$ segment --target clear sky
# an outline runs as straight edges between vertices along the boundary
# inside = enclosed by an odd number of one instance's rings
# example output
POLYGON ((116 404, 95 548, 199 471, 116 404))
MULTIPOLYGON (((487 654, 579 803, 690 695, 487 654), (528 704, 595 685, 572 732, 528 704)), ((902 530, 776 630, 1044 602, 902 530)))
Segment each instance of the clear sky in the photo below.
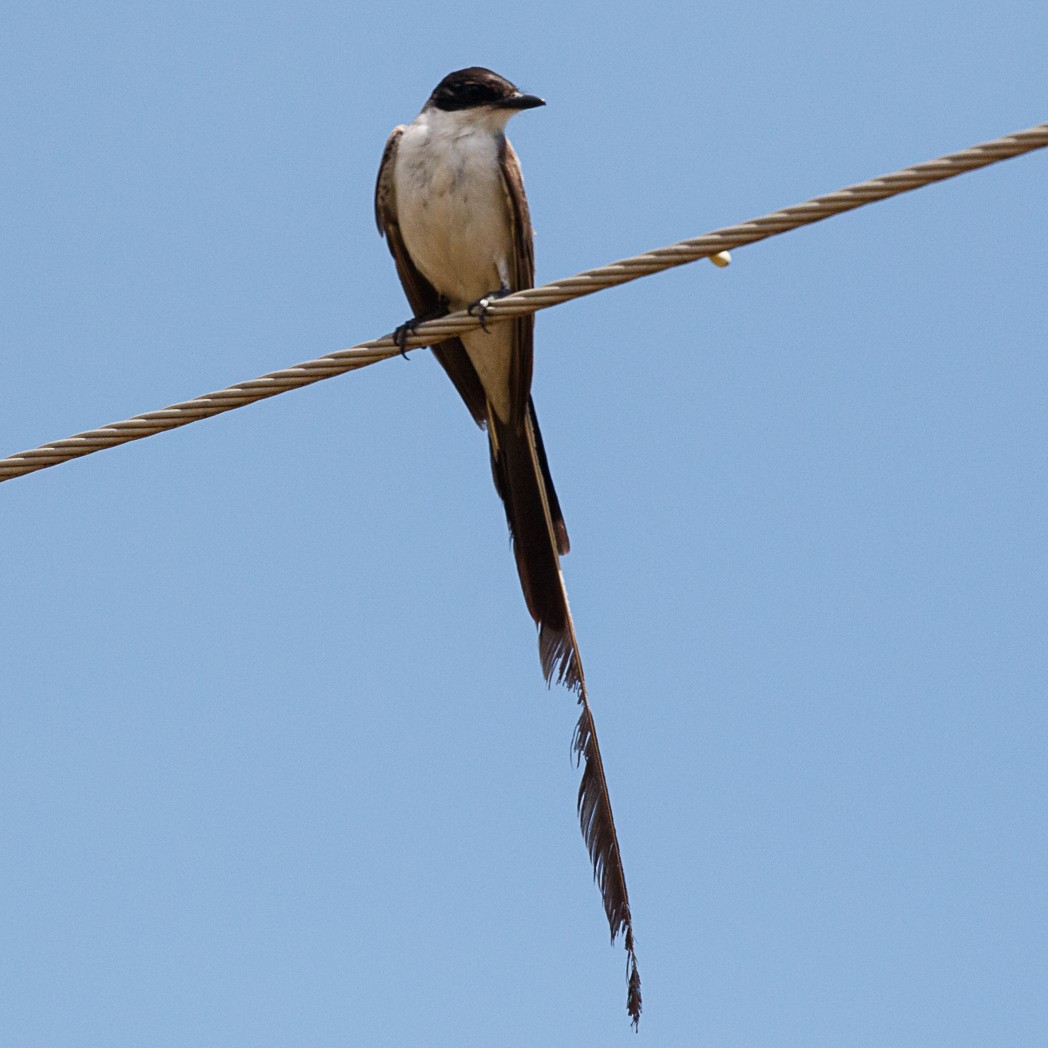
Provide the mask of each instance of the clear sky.
MULTIPOLYGON (((725 272, 703 262, 539 315, 534 392, 574 549, 564 562, 624 850, 646 1005, 638 1039, 624 1016, 624 954, 612 948, 576 822, 572 696, 544 685, 481 435, 426 351, 0 486, 3 569, 0 639, 0 1044, 20 1048, 412 1046, 1027 1046, 1048 1038, 1045 811, 1048 674, 1048 154, 1015 160, 743 250, 725 272)), ((409 314, 372 214, 373 181, 385 138, 452 68, 486 64, 549 102, 510 124, 531 199, 540 282, 750 217, 1048 119, 1048 14, 1042 3, 596 4, 40 3, 5 12, 0 127, 1 455, 171 403, 387 332, 409 314)))

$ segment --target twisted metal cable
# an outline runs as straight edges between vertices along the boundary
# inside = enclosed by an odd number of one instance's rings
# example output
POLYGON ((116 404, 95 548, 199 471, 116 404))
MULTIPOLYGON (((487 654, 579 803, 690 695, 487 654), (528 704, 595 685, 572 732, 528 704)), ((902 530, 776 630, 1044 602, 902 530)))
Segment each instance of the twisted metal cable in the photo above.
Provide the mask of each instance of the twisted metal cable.
MULTIPOLYGON (((859 207, 1047 146, 1048 122, 819 197, 776 212, 531 289, 520 291, 492 302, 485 320, 489 323, 552 306, 734 248, 744 246, 859 207)), ((389 358, 401 349, 389 335, 152 412, 84 432, 0 459, 0 482, 101 450, 175 428, 389 358)), ((405 341, 406 349, 426 346, 478 326, 481 321, 463 311, 420 324, 405 341)))

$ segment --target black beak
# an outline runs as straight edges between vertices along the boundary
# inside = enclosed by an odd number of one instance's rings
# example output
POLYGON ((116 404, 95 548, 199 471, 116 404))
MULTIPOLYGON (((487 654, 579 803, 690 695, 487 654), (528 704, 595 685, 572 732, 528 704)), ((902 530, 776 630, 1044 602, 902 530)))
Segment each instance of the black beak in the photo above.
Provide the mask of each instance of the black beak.
POLYGON ((537 96, 519 93, 508 97, 498 105, 502 108, 522 110, 543 106, 547 103, 537 96))

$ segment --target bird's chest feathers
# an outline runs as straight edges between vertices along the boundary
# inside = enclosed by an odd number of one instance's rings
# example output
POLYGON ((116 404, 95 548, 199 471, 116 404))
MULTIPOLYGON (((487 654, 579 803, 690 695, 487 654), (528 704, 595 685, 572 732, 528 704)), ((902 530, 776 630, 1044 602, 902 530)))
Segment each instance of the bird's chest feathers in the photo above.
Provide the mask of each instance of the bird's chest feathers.
POLYGON ((406 129, 399 145, 395 173, 398 220, 409 253, 422 274, 457 308, 499 288, 511 249, 511 227, 499 159, 499 138, 486 129, 438 128, 415 124, 406 129))

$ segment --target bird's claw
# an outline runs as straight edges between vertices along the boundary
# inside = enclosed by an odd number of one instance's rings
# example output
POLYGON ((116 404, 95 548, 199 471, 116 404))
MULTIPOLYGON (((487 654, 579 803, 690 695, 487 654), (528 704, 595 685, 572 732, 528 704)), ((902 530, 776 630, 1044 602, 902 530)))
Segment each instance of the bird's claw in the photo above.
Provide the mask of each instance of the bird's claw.
POLYGON ((503 287, 468 305, 467 310, 468 315, 476 317, 479 321, 482 330, 486 333, 490 333, 485 321, 489 313, 492 300, 503 298, 511 293, 511 289, 503 287))
POLYGON ((475 317, 479 320, 480 326, 485 333, 490 333, 486 323, 486 318, 490 310, 490 297, 484 297, 470 304, 467 308, 468 315, 475 317))
POLYGON ((419 322, 418 318, 412 318, 396 328, 392 336, 393 340, 399 351, 401 356, 406 360, 408 359, 406 347, 407 339, 415 335, 419 322))

